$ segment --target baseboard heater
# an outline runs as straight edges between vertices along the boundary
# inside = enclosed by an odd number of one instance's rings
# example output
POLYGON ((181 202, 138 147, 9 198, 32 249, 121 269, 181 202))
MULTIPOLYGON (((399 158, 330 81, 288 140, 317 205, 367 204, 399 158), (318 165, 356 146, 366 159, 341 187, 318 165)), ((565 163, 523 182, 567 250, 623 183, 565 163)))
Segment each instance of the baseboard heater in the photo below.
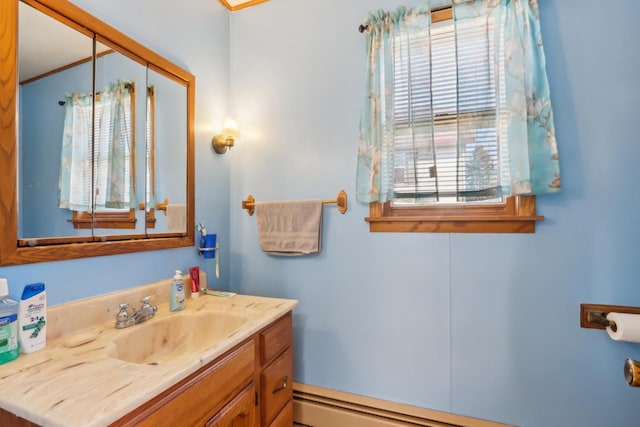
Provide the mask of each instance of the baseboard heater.
POLYGON ((293 390, 294 416, 294 426, 299 427, 412 427, 418 426, 431 427, 513 427, 505 424, 432 410, 351 394, 299 383, 295 383, 293 390))

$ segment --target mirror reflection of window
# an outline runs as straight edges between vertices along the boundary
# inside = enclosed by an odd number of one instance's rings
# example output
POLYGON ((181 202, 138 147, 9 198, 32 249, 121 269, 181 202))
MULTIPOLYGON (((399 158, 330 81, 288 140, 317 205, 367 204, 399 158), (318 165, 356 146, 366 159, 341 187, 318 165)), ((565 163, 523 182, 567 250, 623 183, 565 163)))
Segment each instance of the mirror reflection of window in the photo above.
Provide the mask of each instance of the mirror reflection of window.
POLYGON ((59 208, 80 211, 90 211, 94 205, 95 211, 130 208, 133 193, 131 171, 133 128, 136 124, 132 122, 132 105, 135 101, 133 85, 128 82, 118 82, 100 93, 95 102, 96 117, 92 140, 91 136, 92 122, 92 96, 88 94, 71 94, 66 96, 65 105, 65 123, 61 159, 59 208), (93 187, 94 200, 90 199, 93 187))
POLYGON ((66 96, 65 111, 65 123, 63 137, 60 174, 59 208, 73 210, 72 222, 75 228, 91 228, 92 224, 94 228, 135 228, 135 104, 135 84, 125 79, 119 79, 102 90, 97 96, 94 105, 91 94, 71 94, 66 96), (95 120, 92 124, 92 108, 95 108, 95 120))

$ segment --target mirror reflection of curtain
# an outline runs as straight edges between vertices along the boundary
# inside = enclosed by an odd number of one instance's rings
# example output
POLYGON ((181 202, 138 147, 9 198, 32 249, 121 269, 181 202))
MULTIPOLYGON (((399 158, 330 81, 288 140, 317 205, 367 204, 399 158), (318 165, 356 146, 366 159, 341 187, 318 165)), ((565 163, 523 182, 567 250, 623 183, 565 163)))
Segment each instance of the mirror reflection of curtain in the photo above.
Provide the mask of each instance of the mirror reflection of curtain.
POLYGON ((118 80, 101 91, 95 102, 95 120, 93 148, 91 135, 92 95, 70 94, 66 96, 66 104, 59 185, 59 207, 75 211, 90 211, 93 204, 96 210, 113 209, 127 209, 135 207, 135 184, 132 158, 134 111, 133 103, 135 98, 131 94, 132 84, 125 80, 118 80))

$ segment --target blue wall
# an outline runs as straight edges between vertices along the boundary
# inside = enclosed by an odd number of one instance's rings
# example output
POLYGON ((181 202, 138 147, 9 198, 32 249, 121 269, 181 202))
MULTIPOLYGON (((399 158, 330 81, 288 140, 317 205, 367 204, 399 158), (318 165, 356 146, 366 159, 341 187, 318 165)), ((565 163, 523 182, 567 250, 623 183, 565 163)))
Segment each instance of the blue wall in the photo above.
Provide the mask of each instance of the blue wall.
POLYGON ((249 192, 259 200, 331 198, 344 187, 353 200, 358 128, 364 73, 364 39, 356 28, 370 10, 418 4, 417 0, 401 2, 397 0, 277 0, 231 15, 231 113, 238 117, 244 134, 231 155, 231 289, 247 293, 296 298, 301 302, 295 313, 295 380, 305 383, 524 426, 637 426, 640 390, 628 388, 621 374, 625 357, 640 358, 640 345, 612 342, 602 331, 579 329, 580 302, 640 305, 637 211, 640 206, 637 165, 640 153, 634 122, 640 113, 638 73, 640 50, 633 44, 640 39, 640 3, 630 0, 612 2, 547 0, 540 4, 561 160, 563 193, 538 199, 538 211, 546 217, 533 235, 370 234, 364 220, 369 207, 352 203, 346 216, 326 207, 322 254, 305 258, 277 259, 259 252, 255 220, 238 207, 249 192))
POLYGON ((45 282, 50 305, 170 278, 175 268, 186 270, 189 266, 198 265, 209 274, 209 284, 226 290, 229 280, 229 171, 228 158, 215 155, 210 147, 215 124, 228 114, 229 84, 229 15, 226 9, 213 0, 192 0, 188 2, 171 2, 160 7, 155 0, 137 0, 134 4, 126 0, 77 0, 73 2, 163 56, 196 75, 196 219, 205 223, 210 233, 218 233, 221 246, 221 279, 215 280, 214 263, 198 257, 196 247, 59 262, 0 268, 0 277, 8 278, 12 297, 17 297, 26 283, 45 282))
MULTIPOLYGON (((295 376, 298 381, 421 406, 527 426, 636 426, 639 391, 625 386, 621 372, 625 357, 640 358, 639 345, 613 342, 600 331, 579 329, 578 308, 580 302, 640 305, 636 217, 640 196, 635 184, 640 149, 632 122, 640 113, 636 67, 640 66, 640 51, 633 44, 640 36, 635 20, 640 12, 640 2, 619 0, 607 11, 601 2, 548 0, 540 3, 563 175, 563 193, 538 199, 539 212, 547 217, 534 235, 370 234, 364 220, 368 207, 352 203, 346 216, 326 207, 322 254, 298 259, 275 259, 259 252, 254 219, 240 209, 240 202, 251 192, 259 200, 333 197, 341 187, 353 197, 357 129, 363 85, 364 38, 355 29, 370 9, 398 7, 398 0, 275 0, 230 15, 214 0, 163 3, 160 8, 154 0, 75 0, 77 4, 197 75, 196 142, 196 219, 221 236, 223 277, 214 284, 247 293, 295 298, 301 302, 295 313, 295 376), (229 111, 239 119, 244 135, 231 152, 221 157, 211 153, 210 138, 229 111)), ((59 303, 170 277, 174 268, 199 265, 213 275, 213 264, 196 257, 194 247, 155 252, 0 268, 0 277, 8 277, 14 297, 25 283, 45 281, 51 303, 59 303)))
MULTIPOLYGON (((70 211, 58 209, 58 183, 60 167, 61 146, 66 108, 57 104, 63 100, 66 93, 90 93, 92 89, 91 68, 90 64, 84 63, 64 72, 56 73, 44 78, 20 86, 20 135, 20 178, 19 213, 20 238, 85 235, 91 235, 91 230, 75 230, 67 220, 71 217, 70 211)), ((90 49, 87 56, 91 56, 90 49)))

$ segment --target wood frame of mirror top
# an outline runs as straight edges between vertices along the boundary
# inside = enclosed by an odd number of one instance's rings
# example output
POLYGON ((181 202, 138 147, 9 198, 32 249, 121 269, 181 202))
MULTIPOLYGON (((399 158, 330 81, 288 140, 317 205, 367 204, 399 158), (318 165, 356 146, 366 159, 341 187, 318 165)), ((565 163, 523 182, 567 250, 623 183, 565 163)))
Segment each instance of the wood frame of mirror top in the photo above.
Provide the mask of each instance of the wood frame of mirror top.
POLYGON ((195 242, 195 163, 194 159, 195 139, 194 121, 195 113, 195 76, 172 63, 66 0, 22 0, 27 4, 50 16, 60 18, 67 24, 95 36, 97 40, 106 40, 110 45, 117 46, 122 53, 158 72, 185 85, 187 92, 187 198, 187 229, 185 233, 169 233, 137 236, 133 237, 127 236, 107 236, 105 242, 97 235, 89 242, 67 242, 65 238, 49 241, 47 245, 31 247, 18 247, 18 212, 17 177, 18 148, 17 127, 17 84, 18 0, 2 0, 0 4, 0 266, 45 262, 184 247, 193 246, 195 242))

